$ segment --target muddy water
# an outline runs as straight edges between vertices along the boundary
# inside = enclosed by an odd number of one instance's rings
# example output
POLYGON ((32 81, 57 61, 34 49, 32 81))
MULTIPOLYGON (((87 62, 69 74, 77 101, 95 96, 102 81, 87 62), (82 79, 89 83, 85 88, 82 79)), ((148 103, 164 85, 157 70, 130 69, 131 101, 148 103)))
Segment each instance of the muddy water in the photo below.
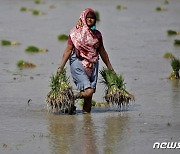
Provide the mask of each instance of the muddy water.
MULTIPOLYGON (((42 154, 77 153, 108 153, 122 154, 129 153, 137 154, 146 153, 150 154, 153 153, 179 153, 179 149, 152 149, 154 142, 180 142, 180 83, 177 81, 173 82, 166 79, 171 72, 170 61, 163 59, 163 54, 168 51, 173 53, 175 56, 180 57, 180 47, 174 47, 173 43, 174 39, 180 39, 180 36, 170 37, 166 35, 166 29, 174 29, 180 31, 180 2, 176 0, 169 1, 169 5, 164 5, 162 0, 134 0, 110 1, 106 0, 90 1, 69 1, 54 0, 50 1, 44 0, 43 4, 37 5, 28 0, 0 0, 0 40, 5 39, 18 41, 23 44, 19 46, 7 47, 0 46, 0 151, 1 154, 38 153, 42 154), (136 96, 136 101, 131 106, 128 111, 119 112, 109 108, 93 109, 91 115, 82 115, 80 106, 76 115, 70 116, 55 115, 47 113, 44 101, 46 95, 49 91, 49 77, 56 71, 66 43, 57 41, 57 36, 62 33, 68 34, 73 25, 77 22, 80 12, 86 7, 91 7, 99 11, 101 20, 97 25, 98 29, 102 32, 104 40, 105 47, 108 52, 114 68, 118 73, 122 73, 127 83, 126 88, 136 96), (20 70, 16 68, 16 62, 21 59, 33 62, 38 66, 34 69, 20 70), (49 49, 49 53, 29 54, 24 52, 25 48, 29 45, 35 45, 40 47, 49 49), (22 6, 33 8, 43 11, 48 14, 42 16, 34 16, 29 12, 19 12, 22 6), (155 9, 158 5, 168 9, 166 12, 156 12, 155 9), (115 9, 117 5, 127 6, 127 10, 123 10, 119 11, 115 9), (55 9, 50 8, 51 4, 55 6, 55 9)), ((103 86, 98 84, 96 93, 94 96, 95 101, 103 101, 103 86)), ((100 68, 104 66, 101 61, 100 68)))

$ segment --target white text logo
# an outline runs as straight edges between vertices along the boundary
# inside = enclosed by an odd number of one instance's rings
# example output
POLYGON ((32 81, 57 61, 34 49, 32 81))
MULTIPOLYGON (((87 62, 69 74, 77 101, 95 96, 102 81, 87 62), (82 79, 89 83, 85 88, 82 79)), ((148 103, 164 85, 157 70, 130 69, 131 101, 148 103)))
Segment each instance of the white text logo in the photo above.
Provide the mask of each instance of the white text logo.
POLYGON ((180 149, 180 142, 155 142, 153 146, 153 149, 180 149))

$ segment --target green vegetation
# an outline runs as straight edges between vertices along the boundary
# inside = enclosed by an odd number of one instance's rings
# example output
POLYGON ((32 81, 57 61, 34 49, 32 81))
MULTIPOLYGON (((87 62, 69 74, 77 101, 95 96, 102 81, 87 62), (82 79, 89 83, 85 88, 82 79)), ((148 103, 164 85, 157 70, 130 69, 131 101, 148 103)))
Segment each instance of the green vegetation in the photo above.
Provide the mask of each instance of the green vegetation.
POLYGON ((48 49, 41 49, 35 46, 29 46, 24 50, 27 52, 31 53, 44 52, 48 52, 48 49))
POLYGON ((32 10, 32 14, 35 15, 45 15, 45 13, 37 10, 32 10))
POLYGON ((174 30, 167 30, 167 33, 169 36, 174 35, 180 35, 180 32, 178 32, 174 30))
POLYGON ((180 40, 176 40, 178 39, 174 40, 174 45, 175 45, 179 46, 180 44, 180 40))
POLYGON ((1 45, 4 46, 16 45, 20 45, 22 43, 13 41, 5 40, 1 40, 1 45))
POLYGON ((180 64, 180 60, 175 57, 172 53, 168 52, 167 51, 164 55, 164 58, 169 59, 171 59, 171 66, 173 71, 172 72, 169 77, 170 80, 177 79, 179 79, 180 77, 179 76, 180 64))
POLYGON ((21 11, 23 12, 28 11, 28 8, 24 7, 21 7, 20 10, 21 11))
POLYGON ((100 21, 100 15, 98 11, 95 11, 96 19, 96 21, 100 21))
POLYGON ((169 79, 173 80, 174 79, 179 79, 180 78, 179 74, 180 66, 180 60, 176 58, 173 58, 171 61, 171 66, 173 70, 169 77, 169 79))
POLYGON ((164 0, 163 4, 169 4, 169 1, 168 0, 164 0))
POLYGON ((126 6, 118 5, 116 7, 117 10, 124 10, 128 8, 126 6))
POLYGON ((35 15, 39 15, 40 13, 40 11, 36 10, 32 10, 32 14, 35 15))
POLYGON ((1 43, 4 47, 5 46, 12 45, 11 41, 6 40, 2 40, 1 43))
POLYGON ((42 2, 42 0, 34 0, 35 4, 41 4, 42 2))
POLYGON ((50 84, 51 88, 51 91, 47 94, 46 101, 48 108, 49 111, 57 113, 64 113, 73 114, 75 108, 74 104, 75 98, 74 100, 74 95, 72 90, 72 86, 70 86, 70 82, 68 77, 66 75, 66 70, 64 69, 59 73, 61 74, 52 75, 50 84))
POLYGON ((128 105, 130 101, 134 101, 135 99, 135 97, 131 94, 125 90, 125 85, 124 80, 122 76, 117 74, 113 71, 108 69, 103 68, 100 72, 100 73, 102 77, 101 83, 103 83, 105 85, 106 89, 105 95, 105 99, 107 102, 108 103, 112 103, 113 105, 115 104, 119 106, 119 107, 123 106, 127 106, 128 105))
POLYGON ((26 68, 32 68, 36 67, 36 65, 30 62, 25 61, 23 60, 19 60, 17 63, 17 67, 21 69, 26 68))
POLYGON ((167 11, 167 9, 165 8, 163 8, 159 6, 157 8, 156 6, 156 11, 167 11))
POLYGON ((20 10, 21 11, 23 12, 32 11, 33 9, 25 7, 21 7, 20 10))
POLYGON ((171 59, 175 58, 173 54, 169 52, 166 52, 163 57, 167 59, 171 59))
POLYGON ((60 34, 58 37, 59 42, 60 41, 64 41, 68 40, 68 36, 65 34, 60 34))

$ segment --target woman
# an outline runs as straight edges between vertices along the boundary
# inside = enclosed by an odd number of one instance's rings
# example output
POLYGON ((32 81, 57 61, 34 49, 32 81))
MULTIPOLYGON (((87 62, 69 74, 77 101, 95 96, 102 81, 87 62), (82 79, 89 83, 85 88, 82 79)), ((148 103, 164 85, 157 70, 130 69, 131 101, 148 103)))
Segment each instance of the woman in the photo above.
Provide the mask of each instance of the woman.
POLYGON ((96 88, 98 74, 99 58, 98 58, 100 54, 100 56, 107 67, 108 69, 112 69, 113 71, 113 68, 109 60, 108 55, 104 47, 101 33, 96 29, 96 16, 94 10, 87 8, 81 13, 80 18, 77 24, 70 32, 69 38, 68 39, 68 43, 63 55, 63 57, 57 72, 58 74, 63 69, 68 59, 69 59, 71 72, 75 84, 76 84, 77 88, 80 92, 76 95, 76 98, 84 98, 83 113, 89 113, 91 110, 91 104, 93 93, 95 92, 96 88))

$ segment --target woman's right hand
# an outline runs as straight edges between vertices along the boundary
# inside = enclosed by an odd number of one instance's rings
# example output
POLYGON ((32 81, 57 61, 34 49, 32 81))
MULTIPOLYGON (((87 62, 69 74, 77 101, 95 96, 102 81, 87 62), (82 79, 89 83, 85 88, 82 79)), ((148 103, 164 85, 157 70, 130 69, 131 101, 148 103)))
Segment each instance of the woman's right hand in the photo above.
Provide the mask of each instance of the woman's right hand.
POLYGON ((60 74, 62 69, 61 67, 58 67, 57 72, 57 74, 60 74))

